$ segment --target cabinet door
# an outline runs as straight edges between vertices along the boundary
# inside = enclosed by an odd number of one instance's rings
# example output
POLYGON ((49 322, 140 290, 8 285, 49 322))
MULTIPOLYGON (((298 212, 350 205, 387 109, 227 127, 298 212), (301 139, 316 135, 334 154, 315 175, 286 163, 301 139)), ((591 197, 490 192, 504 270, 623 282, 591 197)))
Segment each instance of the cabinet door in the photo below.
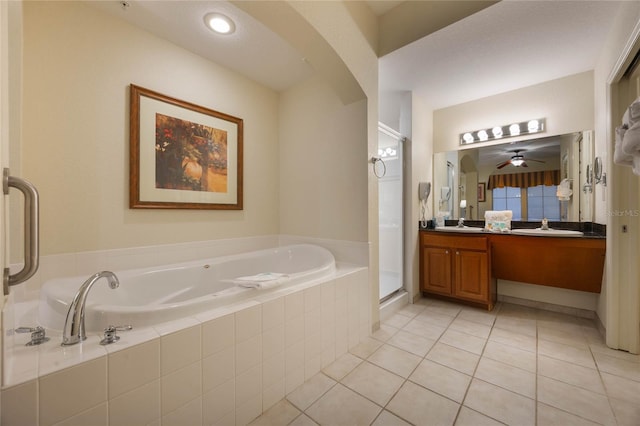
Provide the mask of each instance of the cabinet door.
POLYGON ((451 256, 451 250, 446 248, 430 247, 423 247, 423 277, 422 290, 451 296, 452 292, 451 267, 452 269, 451 256))
POLYGON ((489 296, 488 261, 487 252, 482 252, 456 249, 455 254, 455 278, 455 295, 459 297, 483 302, 487 302, 489 296))

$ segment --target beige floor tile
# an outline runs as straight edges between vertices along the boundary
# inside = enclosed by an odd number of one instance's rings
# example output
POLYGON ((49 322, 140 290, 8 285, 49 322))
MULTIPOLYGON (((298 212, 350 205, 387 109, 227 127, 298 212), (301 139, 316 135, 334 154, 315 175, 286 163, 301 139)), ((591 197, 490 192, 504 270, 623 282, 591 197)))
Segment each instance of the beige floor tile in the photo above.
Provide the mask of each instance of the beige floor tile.
POLYGON ((384 407, 401 386, 405 379, 366 361, 361 364, 342 380, 341 383, 346 386, 376 403, 384 407))
POLYGON ((411 426, 411 425, 388 411, 383 410, 371 426, 411 426))
POLYGON ((367 338, 362 339, 360 343, 356 346, 350 350, 351 353, 363 359, 367 358, 373 353, 384 343, 376 339, 369 337, 365 337, 367 338))
POLYGON ((600 353, 594 353, 598 368, 601 371, 636 381, 640 382, 640 363, 638 363, 614 357, 600 353))
POLYGON ((414 318, 413 317, 421 313, 426 309, 425 306, 416 304, 406 304, 402 309, 398 310, 398 313, 407 316, 414 318))
POLYGON ((455 426, 502 426, 504 423, 499 422, 476 411, 472 410, 467 407, 463 406, 461 408, 455 423, 455 426))
POLYGON ((500 308, 498 312, 498 316, 504 317, 519 318, 536 319, 538 314, 538 310, 536 309, 520 305, 509 303, 503 303, 500 308))
POLYGON ((601 375, 608 397, 624 400, 628 402, 636 404, 640 407, 640 382, 602 372, 601 375))
POLYGON ((288 424, 301 414, 301 411, 299 410, 288 401, 283 399, 249 424, 252 426, 261 426, 284 425, 288 424))
POLYGON ((406 325, 403 329, 404 331, 420 336, 430 339, 435 340, 439 339, 441 335, 445 332, 446 326, 435 325, 430 323, 421 321, 418 319, 414 319, 406 325))
POLYGON ((494 327, 507 330, 512 331, 516 333, 523 334, 530 336, 535 337, 537 333, 537 329, 536 320, 527 318, 511 317, 507 317, 499 315, 494 323, 494 327))
POLYGON ((537 410, 537 424, 540 426, 596 426, 598 424, 572 414, 542 403, 538 403, 537 410))
POLYGON ((439 339, 439 343, 443 343, 478 355, 481 355, 487 340, 482 338, 477 337, 455 330, 450 327, 439 339))
POLYGON ((520 349, 535 353, 537 350, 537 342, 536 337, 519 333, 514 331, 502 329, 494 327, 489 337, 489 341, 493 341, 520 349))
POLYGON ((483 381, 474 378, 468 391, 463 405, 497 420, 510 425, 526 426, 535 424, 535 401, 510 391, 483 381))
POLYGON ((318 373, 287 395, 287 400, 300 410, 304 411, 313 403, 317 400, 336 384, 337 382, 322 373, 318 373))
POLYGON ((543 403, 579 416, 601 424, 615 424, 615 420, 606 396, 589 391, 584 389, 542 376, 538 376, 538 401, 543 403))
POLYGON ((317 423, 327 425, 370 425, 378 415, 382 409, 377 405, 340 384, 336 384, 333 388, 306 410, 305 414, 317 423))
POLYGON ((413 316, 409 316, 403 315, 399 313, 397 313, 382 322, 382 324, 396 328, 400 328, 404 327, 407 323, 413 319, 413 316))
POLYGON ((415 425, 437 425, 444 426, 453 424, 459 408, 459 404, 421 387, 409 381, 407 381, 389 403, 387 409, 396 415, 410 422, 415 425))
POLYGON ((433 361, 461 372, 468 375, 473 375, 480 356, 439 342, 437 342, 425 358, 433 361))
POLYGON ((476 370, 474 377, 501 387, 529 398, 535 399, 536 395, 536 378, 535 374, 503 363, 487 358, 483 357, 480 361, 476 370))
POLYGON ((414 318, 416 320, 440 327, 447 327, 454 321, 454 317, 447 315, 443 313, 437 312, 428 307, 428 308, 414 318))
POLYGON ((538 355, 542 355, 561 360, 574 363, 589 368, 595 369, 596 365, 590 350, 554 342, 543 340, 538 340, 538 355))
POLYGON ((363 361, 362 359, 356 356, 349 353, 346 353, 338 358, 338 359, 328 366, 322 370, 325 374, 337 381, 341 380, 344 377, 349 373, 363 361))
POLYGON ((611 357, 631 362, 640 363, 640 355, 636 354, 632 354, 628 352, 620 350, 611 349, 603 341, 599 342, 590 342, 590 348, 592 352, 602 354, 611 357))
MULTIPOLYGON (((540 355, 538 358, 538 374, 586 389, 596 393, 605 394, 605 392, 600 375, 597 370, 592 369, 580 366, 573 363, 555 359, 540 355)), ((640 383, 638 383, 638 388, 640 391, 640 383)))
POLYGON ((451 323, 450 328, 467 334, 481 338, 486 340, 490 334, 491 328, 490 326, 483 324, 463 319, 459 316, 451 323))
POLYGON ((614 412, 619 426, 635 426, 640 425, 640 405, 631 403, 613 398, 611 398, 610 401, 612 408, 614 412))
POLYGON ((588 349, 588 343, 582 332, 581 327, 575 326, 577 330, 571 331, 545 327, 538 325, 538 339, 542 339, 577 347, 585 349, 588 349))
POLYGON ((379 329, 372 333, 371 337, 372 337, 383 342, 385 342, 398 332, 399 328, 392 327, 387 325, 381 324, 379 329))
POLYGON ((405 378, 409 376, 421 360, 421 358, 408 352, 389 345, 385 344, 372 355, 368 359, 371 363, 375 364, 396 374, 405 378))
POLYGON ((505 345, 495 341, 489 340, 486 345, 482 356, 488 358, 534 373, 536 372, 536 353, 520 349, 514 346, 505 345))
MULTIPOLYGON (((310 418, 304 414, 300 414, 293 422, 289 423, 289 426, 315 426, 318 424, 315 422, 310 418)), ((275 423, 277 424, 273 424, 270 426, 280 426, 280 424, 275 423)))
POLYGON ((426 310, 446 315, 453 317, 457 316, 462 309, 462 305, 457 303, 438 300, 434 300, 433 303, 426 310))
POLYGON ((423 358, 435 343, 435 340, 420 336, 401 330, 388 340, 387 343, 391 345, 407 351, 423 358))
POLYGON ((409 380, 437 393, 460 403, 461 404, 472 377, 429 360, 423 360, 409 378, 409 380))
POLYGON ((458 315, 457 318, 489 326, 493 326, 497 313, 495 308, 493 311, 486 311, 486 310, 468 307, 464 307, 458 315))

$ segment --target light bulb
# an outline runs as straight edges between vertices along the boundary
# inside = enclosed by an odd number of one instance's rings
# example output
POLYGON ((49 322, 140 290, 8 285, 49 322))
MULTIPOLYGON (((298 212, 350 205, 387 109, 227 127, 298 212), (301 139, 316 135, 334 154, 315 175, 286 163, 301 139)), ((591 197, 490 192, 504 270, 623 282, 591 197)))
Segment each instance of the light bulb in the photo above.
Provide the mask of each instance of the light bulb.
POLYGON ((235 24, 231 19, 224 15, 217 13, 211 13, 206 15, 204 19, 206 24, 208 28, 219 34, 232 34, 235 30, 235 24))
POLYGON ((517 124, 512 124, 509 128, 509 132, 511 136, 516 136, 520 134, 520 126, 517 124))

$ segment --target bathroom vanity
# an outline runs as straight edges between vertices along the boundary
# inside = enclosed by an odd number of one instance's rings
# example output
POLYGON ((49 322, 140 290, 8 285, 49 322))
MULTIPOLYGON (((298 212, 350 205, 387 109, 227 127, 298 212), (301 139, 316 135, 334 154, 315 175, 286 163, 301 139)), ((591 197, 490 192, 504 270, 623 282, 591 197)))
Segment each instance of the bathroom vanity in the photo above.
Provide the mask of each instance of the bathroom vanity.
POLYGON ((546 237, 478 232, 472 233, 420 230, 420 289, 423 293, 479 305, 491 310, 496 302, 496 279, 501 279, 596 293, 600 292, 604 267, 606 242, 604 238, 579 237, 575 238, 559 237, 546 237))

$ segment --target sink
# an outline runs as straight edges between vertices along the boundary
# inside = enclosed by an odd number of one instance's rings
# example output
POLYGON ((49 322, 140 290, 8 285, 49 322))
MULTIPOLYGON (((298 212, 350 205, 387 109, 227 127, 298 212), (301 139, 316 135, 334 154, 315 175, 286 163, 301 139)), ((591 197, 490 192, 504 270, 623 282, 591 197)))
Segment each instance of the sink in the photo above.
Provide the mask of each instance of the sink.
POLYGON ((446 226, 442 227, 436 227, 435 230, 438 231, 449 232, 472 233, 479 233, 483 232, 483 228, 475 227, 470 227, 466 226, 462 227, 454 226, 446 226))
POLYGON ((539 228, 534 229, 515 229, 511 231, 512 234, 519 235, 537 236, 558 237, 579 237, 583 236, 583 232, 579 231, 568 230, 554 229, 543 230, 539 228))

